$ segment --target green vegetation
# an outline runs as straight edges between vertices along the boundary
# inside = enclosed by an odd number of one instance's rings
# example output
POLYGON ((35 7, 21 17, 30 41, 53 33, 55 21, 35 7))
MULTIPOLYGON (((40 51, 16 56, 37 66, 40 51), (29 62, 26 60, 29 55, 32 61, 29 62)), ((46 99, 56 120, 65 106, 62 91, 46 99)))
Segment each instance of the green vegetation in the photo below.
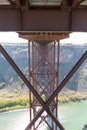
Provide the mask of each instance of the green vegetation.
MULTIPOLYGON (((29 98, 28 100, 29 95, 29 91, 27 87, 26 87, 24 83, 14 70, 12 68, 2 55, 0 55, 0 112, 17 109, 23 108, 27 108, 29 105, 29 98)), ((87 91, 87 69, 86 64, 87 62, 84 62, 83 64, 74 75, 66 85, 64 90, 61 93, 60 92, 58 97, 59 103, 63 103, 73 101, 75 102, 76 101, 86 100, 87 98, 87 92, 84 91, 87 91), (77 92, 80 91, 82 92, 77 92), (66 90, 67 88, 67 92, 66 90), (74 90, 76 91, 73 91, 74 90)), ((87 46, 74 46, 70 45, 72 46, 61 46, 60 49, 60 82, 62 81, 67 74, 75 64, 82 55, 85 50, 86 50, 87 46)), ((18 66, 23 72, 26 76, 27 78, 28 72, 28 67, 27 69, 28 64, 27 55, 27 46, 4 46, 4 47, 9 54, 14 60, 15 62, 18 66)), ((43 100, 46 101, 46 99, 43 95, 43 100)), ((32 55, 31 54, 30 61, 32 59, 32 55)))
POLYGON ((8 100, 4 100, 0 99, 0 112, 3 112, 11 110, 19 109, 28 108, 29 106, 29 99, 23 98, 17 98, 19 99, 16 98, 14 99, 8 100))
POLYGON ((83 100, 87 100, 87 92, 79 92, 73 91, 67 90, 69 91, 62 92, 59 94, 58 99, 59 103, 64 103, 73 101, 71 102, 74 102, 83 100))
MULTIPOLYGON (((86 50, 87 49, 87 45, 82 46, 70 45, 62 45, 64 46, 60 46, 60 64, 59 68, 60 76, 60 82, 61 82, 71 69, 79 59, 86 50)), ((27 78, 28 72, 28 67, 27 50, 27 46, 25 45, 18 45, 12 46, 8 44, 9 45, 5 46, 4 47, 8 53, 12 58, 18 66, 26 76, 27 78)), ((13 83, 19 82, 20 85, 24 85, 23 81, 21 81, 21 80, 17 74, 1 54, 0 56, 0 84, 1 84, 1 82, 4 83, 4 84, 0 85, 0 88, 1 89, 5 87, 7 87, 7 85, 11 85, 11 87, 13 83)), ((87 82, 87 74, 86 61, 85 61, 74 75, 66 85, 66 88, 73 90, 78 91, 78 87, 81 91, 84 89, 84 91, 86 90, 87 82), (82 85, 83 87, 82 89, 81 87, 82 85)), ((32 53, 30 56, 30 61, 32 62, 32 53)), ((32 68, 32 64, 30 65, 32 68)), ((56 63, 55 66, 57 65, 56 63)))
MULTIPOLYGON (((29 106, 29 102, 30 104, 29 100, 28 95, 24 96, 26 95, 20 96, 18 96, 14 97, 16 96, 9 97, 10 92, 7 96, 5 94, 5 97, 1 98, 0 99, 0 112, 2 112, 18 109, 22 109, 30 107, 29 106)), ((79 101, 80 102, 82 100, 87 100, 87 92, 79 92, 67 90, 68 91, 63 91, 60 93, 59 94, 58 99, 59 103, 66 103, 67 102, 68 103, 72 101, 72 102, 76 102, 79 101)), ((43 100, 45 100, 44 97, 43 100)))

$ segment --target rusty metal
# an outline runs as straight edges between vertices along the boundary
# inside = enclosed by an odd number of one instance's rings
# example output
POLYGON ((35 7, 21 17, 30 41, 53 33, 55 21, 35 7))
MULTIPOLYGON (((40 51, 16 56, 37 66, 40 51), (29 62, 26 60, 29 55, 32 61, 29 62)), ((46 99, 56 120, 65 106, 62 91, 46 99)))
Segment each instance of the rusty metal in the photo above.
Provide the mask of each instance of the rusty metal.
POLYGON ((1 45, 0 46, 0 51, 4 57, 5 57, 8 62, 13 68, 21 78, 27 86, 33 93, 35 96, 35 98, 36 96, 38 100, 44 105, 44 102, 43 101, 37 93, 35 89, 33 87, 28 80, 24 75, 22 72, 12 59, 1 45))
MULTIPOLYGON (((61 85, 58 85, 57 89, 56 89, 49 99, 47 101, 45 104, 45 107, 47 107, 53 100, 61 90, 69 80, 77 70, 81 65, 87 58, 87 50, 75 65, 67 75, 64 80, 59 84, 61 85)), ((39 118, 42 113, 44 108, 42 108, 38 114, 31 122, 27 127, 28 128, 30 128, 33 124, 38 118, 38 116, 39 118)), ((27 128, 26 130, 28 130, 27 128)), ((53 119, 53 118, 52 117, 52 119, 53 119)), ((62 129, 62 128, 61 127, 61 129, 62 129)))
MULTIPOLYGON (((28 80, 21 71, 18 67, 14 62, 12 59, 1 45, 0 46, 0 51, 2 54, 13 68, 21 78, 27 86, 31 91, 34 96, 35 98, 36 96, 36 98, 40 103, 42 106, 43 107, 42 110, 40 110, 39 114, 36 115, 34 119, 34 121, 38 119, 43 112, 46 111, 50 116, 51 118, 52 116, 52 119, 58 127, 62 130, 64 130, 63 126, 61 124, 55 117, 50 110, 49 106, 46 106, 45 103, 37 92, 28 80)), ((32 124, 33 126, 35 122, 32 122, 31 120, 31 122, 25 130, 29 130, 32 126, 32 124)))
POLYGON ((24 32, 20 32, 19 35, 19 37, 29 40, 38 41, 49 41, 47 42, 52 41, 56 40, 54 39, 58 40, 65 39, 65 38, 69 38, 69 33, 68 32, 64 33, 51 32, 45 33, 47 32, 43 33, 45 32, 39 33, 40 32, 36 33, 30 32, 32 33, 24 32))
MULTIPOLYGON (((37 1, 35 1, 35 5, 34 6, 31 4, 29 3, 33 3, 29 0, 6 0, 10 2, 3 2, 5 4, 1 4, 2 2, 0 2, 0 27, 0 31, 36 31, 34 32, 43 31, 50 31, 48 32, 57 31, 65 31, 69 32, 76 31, 87 31, 87 5, 85 0, 61 0, 56 6, 52 4, 53 5, 50 5, 46 3, 43 6, 43 2, 41 2, 41 5, 37 5, 37 1), (8 5, 5 3, 9 3, 9 5, 8 5), (80 17, 83 16, 83 18, 80 17)), ((55 40, 57 40, 56 38, 55 40)))
MULTIPOLYGON (((28 41, 28 72, 29 82, 30 80, 30 70, 31 66, 30 63, 31 63, 30 59, 31 55, 30 50, 30 41, 28 41)), ((31 91, 29 89, 29 99, 31 103, 31 91)), ((31 109, 29 109, 30 113, 29 112, 30 115, 29 116, 31 121, 31 109)), ((31 108, 31 107, 30 106, 30 108, 31 108)))
POLYGON ((73 75, 81 65, 87 58, 87 51, 86 51, 79 60, 74 66, 64 79, 57 88, 52 95, 48 100, 48 101, 45 103, 50 104, 55 97, 56 95, 57 97, 57 95, 65 85, 73 75))
POLYGON ((0 8, 0 31, 18 31, 16 32, 27 31, 31 32, 33 31, 37 33, 37 32, 41 31, 46 32, 46 31, 51 32, 56 31, 61 32, 62 30, 62 32, 66 31, 64 32, 83 31, 87 31, 87 8, 85 9, 81 9, 83 8, 76 10, 66 10, 62 11, 56 10, 45 10, 39 11, 41 10, 30 10, 32 11, 26 10, 21 10, 17 8, 13 9, 12 7, 8 8, 2 7, 4 8, 0 8), (83 16, 83 18, 79 17, 82 16, 83 16), (8 19, 7 17, 8 15, 8 19))
MULTIPOLYGON (((42 99, 42 100, 46 102, 56 88, 54 87, 56 83, 57 85, 57 80, 54 79, 57 79, 57 71, 55 67, 55 42, 49 43, 38 43, 33 41, 32 44, 32 61, 33 59, 32 64, 32 69, 30 73, 31 73, 31 83, 34 88, 38 93, 42 99)), ((36 124, 35 123, 31 129, 34 130, 36 130, 43 122, 46 123, 46 124, 49 129, 53 129, 55 130, 54 120, 53 122, 51 118, 52 117, 50 117, 46 115, 43 116, 42 115, 40 121, 38 121, 38 125, 36 124), (52 122, 51 125, 47 121, 48 118, 50 118, 51 122, 52 122)), ((33 113, 33 117, 31 121, 36 118, 34 117, 39 114, 38 113, 42 107, 42 106, 38 101, 34 95, 33 96, 33 101, 31 98, 31 104, 32 104, 30 109, 32 110, 31 113, 33 113), (39 110, 37 112, 37 110, 39 106, 39 110)), ((54 99, 50 105, 50 111, 48 109, 48 113, 52 114, 51 113, 51 111, 50 113, 51 110, 53 114, 56 112, 57 112, 57 99, 55 103, 54 99)), ((54 115, 53 117, 55 121, 56 123, 57 121, 54 117, 54 115)), ((59 118, 57 117, 58 115, 56 114, 56 118, 59 118)))
MULTIPOLYGON (((70 73, 72 74, 75 73, 76 70, 77 70, 78 66, 80 66, 82 64, 83 60, 85 60, 86 57, 86 54, 83 55, 83 57, 78 62, 67 76, 69 75, 70 76, 70 73), (85 55, 85 57, 84 56, 85 55), (72 72, 74 72, 72 73, 72 72)), ((31 126, 32 123, 32 121, 31 122, 30 125, 27 127, 27 130, 28 130, 28 128, 31 126)), ((35 118, 37 119, 36 117, 34 118, 33 122, 35 120, 35 118)), ((39 48, 36 50, 39 51, 39 48)), ((58 57, 58 61, 59 61, 59 57, 58 57)), ((58 42, 58 45, 59 45, 59 42, 58 42)), ((38 114, 37 116, 40 115, 38 114)), ((66 77, 66 79, 68 78, 66 77)), ((37 69, 37 66, 36 66, 37 69)), ((35 69, 35 66, 34 69, 35 69)), ((43 92, 44 92, 44 89, 43 92)), ((52 102, 52 100, 51 101, 52 102)), ((59 51, 59 50, 58 50, 59 51)), ((59 52, 58 52, 59 53, 59 52)), ((36 54, 36 53, 35 53, 36 54)), ((36 63, 36 62, 35 62, 36 63)), ((35 80, 35 79, 34 79, 35 80)), ((68 82, 68 81, 67 81, 68 82)), ((46 95, 45 95, 46 96, 46 95)), ((53 96, 53 95, 52 95, 53 96)), ((49 100, 49 99, 48 100, 49 100)), ((48 104, 48 103, 47 103, 48 104)), ((37 104, 36 104, 37 105, 37 104)), ((40 112, 41 112, 41 111, 40 112)), ((49 112, 48 112, 49 113, 49 112)), ((40 117, 40 116, 39 117, 40 117)), ((33 123, 34 123, 34 122, 33 123)))
MULTIPOLYGON (((58 120, 55 116, 54 112, 53 111, 56 105, 55 106, 55 101, 54 99, 64 86, 76 71, 80 66, 87 58, 87 50, 80 59, 71 70, 65 78, 60 84, 60 85, 56 86, 58 87, 53 89, 55 90, 50 95, 50 97, 48 93, 48 97, 41 88, 40 88, 43 93, 43 94, 41 92, 37 92, 38 88, 37 90, 38 85, 35 89, 35 86, 32 86, 31 84, 26 78, 14 62, 4 49, 0 44, 0 51, 2 54, 7 60, 14 69, 22 79, 27 86, 28 86, 32 93, 35 98, 34 98, 36 101, 34 105, 36 105, 35 109, 33 106, 32 109, 36 112, 34 116, 35 116, 35 117, 27 127, 25 130, 29 130, 32 126, 33 125, 35 124, 36 120, 38 120, 39 116, 40 118, 41 116, 40 125, 42 120, 43 122, 45 119, 45 122, 48 126, 49 127, 47 120, 46 121, 47 116, 41 114, 45 111, 47 112, 47 113, 50 117, 53 122, 51 128, 52 127, 53 129, 54 127, 53 123, 55 122, 55 123, 58 127, 59 128, 62 130, 64 130, 64 129, 58 120), (36 108, 37 106, 38 104, 40 108, 41 106, 41 108, 38 112, 36 108), (43 99, 43 95, 48 99, 45 102, 43 99)), ((37 60, 37 62, 39 62, 39 64, 36 70, 35 67, 33 71, 33 72, 44 72, 45 71, 44 68, 45 67, 47 71, 46 72, 48 73, 50 69, 47 68, 51 68, 50 64, 54 62, 50 62, 49 59, 50 61, 50 59, 49 55, 48 56, 49 57, 45 57, 45 55, 47 55, 48 47, 50 46, 48 45, 52 46, 50 45, 52 44, 48 44, 45 46, 45 44, 44 44, 45 47, 43 48, 42 45, 43 47, 42 43, 41 46, 38 42, 36 45, 36 46, 41 49, 42 48, 45 52, 46 53, 42 52, 41 51, 40 49, 38 53, 35 49, 34 48, 34 52, 37 52, 36 54, 38 55, 40 52, 41 56, 40 59, 36 59, 35 58, 34 64, 32 64, 36 66, 36 61, 37 60), (39 61, 40 60, 41 60, 40 63, 39 61), (42 61, 43 64, 41 64, 42 61), (47 62, 47 64, 45 64, 46 62, 47 62), (42 68, 39 67, 43 66, 42 67, 42 68), (42 70, 40 71, 39 70, 39 69, 42 70), (48 62, 46 61, 49 61, 49 62, 48 62)), ((39 78, 40 80, 37 81, 41 82, 38 84, 42 84, 39 87, 43 85, 42 82, 45 77, 43 79, 40 74, 38 78, 38 73, 37 74, 37 76, 35 75, 36 80, 39 78)), ((44 75, 49 77, 49 83, 50 81, 50 76, 52 75, 46 75, 46 73, 43 73, 44 75)), ((48 86, 48 83, 46 79, 45 85, 48 86)), ((49 89, 46 89, 45 91, 46 93, 49 92, 49 89)), ((52 69, 52 73, 50 74, 55 73, 54 69, 52 69)), ((49 53, 52 57, 55 57, 50 54, 53 54, 55 53, 49 53)), ((34 127, 35 130, 35 126, 37 129, 38 127, 36 124, 34 127)), ((32 103, 31 107, 33 105, 33 101, 32 103)), ((34 55, 35 57, 37 56, 35 55, 34 55)), ((36 82, 35 85, 37 85, 36 82)), ((34 73, 33 74, 34 76, 34 73)), ((31 76, 32 78, 32 75, 31 76)), ((52 76, 53 78, 53 75, 52 76)), ((49 87, 50 89, 50 86, 49 87)))

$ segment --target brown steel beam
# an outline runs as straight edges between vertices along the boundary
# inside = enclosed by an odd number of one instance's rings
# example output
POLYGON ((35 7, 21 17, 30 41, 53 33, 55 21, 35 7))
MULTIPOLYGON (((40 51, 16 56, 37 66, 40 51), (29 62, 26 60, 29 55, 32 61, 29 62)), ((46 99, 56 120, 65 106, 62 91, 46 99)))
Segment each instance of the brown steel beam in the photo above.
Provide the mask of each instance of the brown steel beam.
POLYGON ((70 6, 72 5, 72 1, 74 0, 65 0, 67 1, 67 5, 70 6))
POLYGON ((28 0, 15 0, 16 5, 19 6, 28 6, 29 2, 28 0))
POLYGON ((74 66, 64 79, 57 88, 52 95, 47 101, 46 104, 50 104, 53 100, 63 88, 65 85, 73 75, 81 65, 87 58, 87 51, 86 51, 79 60, 74 66))
POLYGON ((13 10, 15 9, 10 9, 6 8, 8 9, 0 9, 0 31, 13 31, 11 30, 16 31, 21 29, 20 26, 21 22, 20 19, 21 21, 20 16, 20 10, 17 9, 13 10))
POLYGON ((87 9, 85 9, 83 10, 84 9, 81 10, 77 9, 79 10, 74 10, 72 11, 71 22, 71 30, 78 31, 82 31, 87 32, 87 27, 86 22, 87 24, 86 20, 87 22, 87 9), (81 18, 81 16, 82 16, 82 17, 81 18))
POLYGON ((68 10, 64 11, 50 10, 29 10, 25 10, 9 8, 0 8, 0 31, 36 31, 34 32, 43 31, 50 31, 48 32, 55 31, 64 31, 87 31, 87 9, 81 9, 69 11, 68 10), (70 22, 70 18, 71 16, 71 20, 70 22), (80 17, 83 16, 83 18, 80 17))
POLYGON ((16 72, 21 78, 27 86, 38 100, 40 103, 44 105, 44 102, 41 98, 33 87, 28 80, 24 75, 22 72, 12 59, 1 45, 0 46, 0 51, 4 57, 5 57, 8 62, 13 68, 16 72))
MULTIPOLYGON (((45 109, 46 111, 50 116, 56 124, 61 130, 65 130, 64 129, 63 127, 60 123, 50 111, 49 106, 45 106, 45 103, 37 92, 27 79, 18 67, 14 62, 12 59, 1 45, 0 46, 0 51, 4 57, 5 57, 8 62, 13 68, 16 72, 21 78, 23 81, 31 91, 38 100, 42 106, 43 107, 43 111, 41 111, 42 113, 45 109)), ((26 130, 28 130, 27 128, 26 130)))
POLYGON ((67 0, 62 0, 61 7, 62 10, 64 10, 68 9, 68 4, 67 0))
POLYGON ((24 34, 20 34, 19 32, 19 37, 29 40, 40 41, 52 41, 59 40, 67 38, 69 38, 69 34, 67 33, 63 34, 65 33, 61 34, 63 33, 59 33, 57 34, 58 33, 51 34, 53 33, 43 33, 45 34, 41 33, 37 34, 38 33, 32 34, 34 33, 30 34, 32 33, 24 34))
POLYGON ((26 130, 30 130, 30 129, 35 123, 44 111, 45 111, 45 109, 48 114, 52 119, 55 123, 58 128, 60 128, 60 130, 66 130, 64 128, 58 120, 59 119, 56 119, 52 112, 49 110, 49 106, 46 104, 45 103, 44 108, 42 108, 38 114, 36 116, 29 124, 25 129, 26 130))
POLYGON ((61 90, 68 81, 80 66, 84 61, 87 57, 87 52, 85 52, 85 53, 77 63, 72 69, 63 81, 54 92, 50 98, 48 99, 46 103, 44 103, 44 102, 38 94, 34 89, 30 83, 25 77, 23 74, 16 65, 6 52, 0 44, 0 51, 7 60, 12 66, 18 74, 22 79, 24 82, 26 84, 36 97, 43 107, 41 111, 39 112, 46 110, 49 115, 50 115, 53 120, 57 125, 57 126, 63 130, 64 129, 59 122, 50 111, 48 106, 53 100, 61 90))
POLYGON ((9 1, 11 5, 15 5, 15 2, 12 0, 7 0, 9 1))
POLYGON ((20 7, 21 5, 20 0, 15 0, 15 2, 16 6, 20 7))
POLYGON ((52 6, 31 6, 29 3, 29 10, 40 10, 38 11, 45 10, 61 10, 61 6, 57 5, 57 6, 50 5, 52 6))
POLYGON ((76 9, 78 4, 79 4, 79 0, 73 0, 72 5, 71 9, 72 7, 72 9, 76 9))
MULTIPOLYGON (((49 99, 46 101, 45 106, 49 106, 49 105, 58 94, 65 85, 73 75, 81 65, 87 58, 87 50, 75 65, 67 75, 64 80, 59 84, 61 85, 58 85, 57 89, 56 89, 49 99)), ((31 127, 34 122, 35 124, 35 121, 36 121, 38 117, 37 116, 43 113, 40 113, 43 111, 43 107, 40 112, 38 114, 34 119, 34 120, 30 121, 32 122, 26 127, 29 128, 31 127)), ((24 129, 27 130, 29 129, 24 129)))
POLYGON ((58 31, 56 30, 61 31, 59 30, 63 31, 66 31, 68 28, 68 22, 69 22, 68 20, 69 16, 69 12, 58 11, 50 10, 46 11, 48 10, 40 10, 42 11, 38 10, 34 10, 32 11, 25 11, 22 13, 23 17, 22 16, 23 20, 23 23, 22 21, 23 25, 23 30, 27 31, 31 30, 29 31, 38 31, 36 30, 41 31, 58 31))

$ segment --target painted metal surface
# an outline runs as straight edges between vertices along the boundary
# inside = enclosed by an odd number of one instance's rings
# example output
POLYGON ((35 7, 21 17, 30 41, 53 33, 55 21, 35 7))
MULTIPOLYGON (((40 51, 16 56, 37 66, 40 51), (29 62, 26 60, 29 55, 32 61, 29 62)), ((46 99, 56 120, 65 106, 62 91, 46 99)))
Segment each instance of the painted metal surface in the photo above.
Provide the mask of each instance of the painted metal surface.
MULTIPOLYGON (((35 41, 32 42, 32 69, 31 71, 30 54, 29 52, 31 48, 29 43, 28 49, 29 49, 28 53, 29 55, 29 79, 26 79, 26 78, 21 71, 8 54, 0 44, 0 51, 21 78, 30 90, 29 95, 31 101, 30 108, 30 118, 31 122, 30 123, 25 129, 26 130, 34 130, 38 129, 39 125, 43 122, 47 125, 49 129, 56 130, 57 130, 57 127, 62 130, 64 130, 63 126, 61 124, 58 119, 57 106, 58 108, 57 96, 58 94, 65 85, 80 66, 87 58, 87 50, 76 64, 71 70, 65 78, 59 85, 58 83, 58 79, 59 75, 58 74, 59 68, 55 66, 55 59, 56 59, 55 55, 56 51, 55 46, 55 42, 52 42, 52 44, 49 44, 45 43, 44 45, 37 43, 36 44, 35 41), (51 126, 47 120, 49 117, 51 121, 51 126), (43 115, 44 111, 46 111, 47 115, 43 115), (40 118, 40 119, 37 125, 36 121, 40 118), (40 109, 37 112, 37 110, 38 105, 40 109), (54 111, 56 111, 56 115, 55 113, 54 111), (33 117, 32 115, 33 112, 33 117)), ((43 4, 43 1, 41 2, 39 7, 36 5, 33 6, 30 2, 30 0, 4 0, 4 3, 6 3, 6 5, 2 5, 3 1, 0 2, 0 31, 15 31, 19 32, 23 31, 34 32, 62 32, 83 31, 87 32, 87 4, 86 0, 71 0, 73 1, 67 0, 60 0, 58 5, 56 6, 49 6, 50 2, 47 6, 47 2, 46 0, 43 4)), ((58 49, 57 53, 58 55, 57 64, 59 64, 59 44, 57 44, 58 46, 57 50, 58 49)), ((53 41, 59 39, 50 39, 53 41)), ((48 40, 49 42, 49 36, 48 38, 47 36, 48 40)), ((39 40, 37 39, 37 38, 33 40, 39 40)))
POLYGON ((50 10, 40 10, 42 11, 36 10, 30 10, 32 11, 26 10, 22 11, 18 9, 6 8, 0 8, 0 31, 27 31, 31 32, 32 31, 36 32, 41 31, 50 31, 48 32, 56 31, 60 32, 60 31, 64 32, 79 31, 87 31, 87 9, 81 9, 69 11, 69 10, 64 11, 50 10))
MULTIPOLYGON (((38 104, 41 108, 38 112, 35 111, 34 114, 35 114, 33 119, 31 118, 32 119, 30 123, 26 128, 25 130, 30 130, 33 125, 35 130, 36 127, 37 129, 39 125, 43 120, 47 124, 50 129, 51 127, 48 123, 47 120, 45 120, 47 116, 42 116, 42 114, 45 110, 46 111, 48 115, 49 115, 52 120, 53 123, 55 122, 56 126, 62 130, 64 130, 63 126, 61 125, 54 113, 51 109, 55 110, 54 109, 55 106, 57 105, 51 105, 56 103, 53 102, 55 102, 54 98, 55 98, 64 86, 73 75, 80 66, 87 58, 87 50, 83 55, 71 70, 65 78, 55 89, 51 94, 47 96, 47 100, 45 102, 42 97, 43 96, 42 93, 43 93, 45 97, 47 92, 47 94, 49 93, 48 88, 44 94, 44 89, 46 88, 44 88, 41 93, 41 91, 37 91, 37 86, 35 89, 35 86, 31 85, 31 83, 26 78, 14 62, 4 49, 0 44, 0 51, 2 54, 7 60, 14 69, 24 82, 29 88, 31 91, 33 95, 33 98, 37 101, 35 102, 36 108, 38 104), (39 117, 41 117, 41 121, 38 125, 38 126, 34 125, 36 121, 37 121, 39 117)), ((48 61, 49 61, 50 56, 48 59, 44 59, 48 57, 43 57, 46 55, 42 52, 39 52, 43 54, 41 54, 41 58, 39 57, 41 60, 41 61, 46 60, 44 63, 48 61)), ((37 73, 39 69, 37 65, 37 72, 35 68, 33 68, 33 77, 35 77, 38 82, 37 78, 38 79, 35 75, 34 75, 36 71, 37 73)), ((40 79, 42 79, 40 75, 40 74, 39 72, 39 77, 40 81, 39 85, 41 84, 42 86, 42 80, 40 79)), ((45 66, 41 65, 42 69, 40 70, 43 71, 43 70, 45 66)), ((53 89, 51 85, 50 83, 50 85, 49 89, 53 89)), ((32 61, 34 62, 33 65, 35 64, 36 67, 36 61, 32 61)), ((43 73, 44 77, 43 79, 45 79, 45 75, 43 73)), ((41 49, 43 47, 41 47, 42 45, 40 44, 41 49)), ((53 67, 50 69, 54 70, 53 67)), ((52 124, 52 128, 54 128, 54 127, 52 124)), ((52 52, 52 55, 50 54, 52 57, 53 53, 52 52)), ((48 65, 46 69, 51 67, 49 67, 48 68, 48 65)), ((54 72, 56 71, 51 71, 50 72, 54 72)), ((34 110, 36 109, 33 107, 34 110)), ((51 77, 52 75, 52 73, 51 73, 51 77)), ((35 82, 34 80, 33 84, 35 82)), ((46 84, 44 85, 48 86, 46 84)), ((35 85, 37 84, 36 82, 35 85)), ((51 62, 53 62, 52 60, 51 62)), ((45 65, 47 64, 43 64, 45 65)), ((48 82, 44 82, 46 83, 48 82)), ((51 83, 53 82, 49 82, 51 83)), ((33 103, 32 107, 33 105, 34 105, 33 103)), ((46 48, 47 50, 47 47, 46 48)), ((49 62, 48 63, 49 65, 49 62)))
MULTIPOLYGON (((55 47, 58 46, 58 43, 54 42, 50 43, 43 43, 45 42, 38 43, 34 41, 32 41, 31 50, 30 52, 32 52, 32 70, 30 70, 30 81, 32 85, 40 96, 45 103, 52 94, 56 88, 58 84, 58 74, 57 66, 55 65, 56 59, 58 62, 58 58, 59 56, 55 54, 58 53, 58 48, 55 47)), ((48 129, 56 129, 54 122, 48 114, 42 114, 39 118, 38 123, 35 123, 31 129, 33 130, 38 129, 39 126, 43 125, 43 121, 45 126, 46 125, 48 129), (49 118, 50 122, 47 121, 49 118)), ((31 99, 30 108, 31 121, 33 120, 38 113, 42 107, 42 106, 38 101, 35 96, 31 93, 30 96, 31 94, 30 101, 31 99), (33 112, 33 116, 32 114, 33 112)), ((56 97, 49 106, 50 111, 54 114, 57 119, 58 119, 57 110, 57 106, 58 102, 56 97)))
POLYGON ((40 0, 36 1, 30 0, 1 0, 0 3, 0 31, 37 31, 35 32, 42 31, 66 31, 70 32, 75 31, 87 31, 87 1, 85 0, 50 0, 52 1, 44 0, 46 1, 40 0))
MULTIPOLYGON (((39 102, 41 105, 43 109, 41 110, 39 114, 36 115, 34 119, 34 121, 36 121, 40 116, 40 114, 42 114, 45 110, 48 114, 59 128, 62 130, 64 130, 63 126, 61 124, 56 118, 50 110, 50 107, 49 106, 45 106, 45 103, 41 97, 35 89, 24 75, 18 67, 14 62, 12 59, 0 44, 0 51, 2 54, 13 68, 21 78, 23 81, 27 86, 36 98, 39 102)), ((27 130, 31 129, 32 125, 34 125, 35 122, 33 122, 32 124, 32 120, 30 124, 25 130, 27 130)))

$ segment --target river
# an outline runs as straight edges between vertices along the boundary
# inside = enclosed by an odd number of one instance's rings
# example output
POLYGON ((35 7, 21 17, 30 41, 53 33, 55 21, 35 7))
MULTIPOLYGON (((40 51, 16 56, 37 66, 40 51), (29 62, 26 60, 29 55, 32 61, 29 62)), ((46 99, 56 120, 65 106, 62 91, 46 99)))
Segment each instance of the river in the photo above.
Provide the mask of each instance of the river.
MULTIPOLYGON (((63 125, 65 129, 66 130, 82 130, 83 126, 85 125, 83 124, 87 124, 87 101, 82 101, 80 102, 75 102, 67 103, 59 105, 59 119, 60 121, 63 125)), ((29 111, 27 110, 20 110, 22 111, 17 111, 6 113, 4 113, 0 114, 0 130, 24 130, 24 128, 28 125, 29 119, 29 111)))
POLYGON ((5 113, 0 114, 0 130, 24 130, 24 128, 28 125, 29 121, 29 117, 28 114, 29 116, 29 111, 27 110, 19 110, 21 111, 17 111, 5 113))
POLYGON ((82 130, 82 129, 84 126, 84 124, 87 124, 87 101, 83 101, 79 102, 76 102, 66 103, 59 106, 59 119, 61 123, 62 121, 63 127, 64 125, 65 130, 82 130))

